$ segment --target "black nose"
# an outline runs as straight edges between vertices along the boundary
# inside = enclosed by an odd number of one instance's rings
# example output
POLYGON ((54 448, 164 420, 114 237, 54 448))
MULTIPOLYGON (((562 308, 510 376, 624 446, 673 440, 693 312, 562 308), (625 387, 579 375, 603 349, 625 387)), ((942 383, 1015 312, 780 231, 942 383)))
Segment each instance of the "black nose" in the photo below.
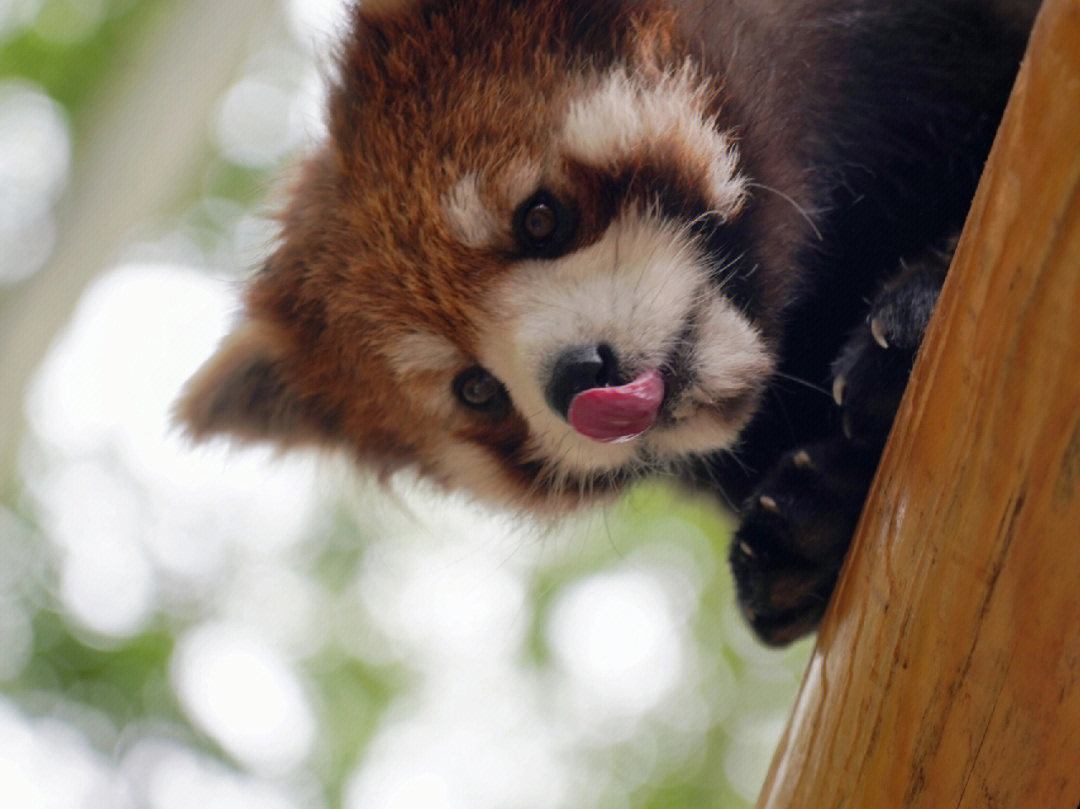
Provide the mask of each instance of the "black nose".
POLYGON ((578 393, 594 388, 619 385, 618 368, 615 354, 611 347, 605 344, 589 346, 578 346, 569 349, 559 356, 552 367, 545 391, 546 400, 552 409, 565 419, 571 402, 578 393))

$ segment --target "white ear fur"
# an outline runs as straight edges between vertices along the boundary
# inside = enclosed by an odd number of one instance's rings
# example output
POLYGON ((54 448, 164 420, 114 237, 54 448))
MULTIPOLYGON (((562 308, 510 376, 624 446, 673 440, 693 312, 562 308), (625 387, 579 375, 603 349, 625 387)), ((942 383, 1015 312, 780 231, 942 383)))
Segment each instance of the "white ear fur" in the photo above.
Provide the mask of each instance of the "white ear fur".
POLYGON ((270 324, 248 319, 226 336, 215 352, 187 383, 174 408, 174 421, 184 426, 193 439, 200 440, 223 433, 245 441, 273 439, 277 443, 289 444, 314 439, 320 431, 309 404, 291 390, 282 371, 282 358, 286 344, 284 336, 270 324))

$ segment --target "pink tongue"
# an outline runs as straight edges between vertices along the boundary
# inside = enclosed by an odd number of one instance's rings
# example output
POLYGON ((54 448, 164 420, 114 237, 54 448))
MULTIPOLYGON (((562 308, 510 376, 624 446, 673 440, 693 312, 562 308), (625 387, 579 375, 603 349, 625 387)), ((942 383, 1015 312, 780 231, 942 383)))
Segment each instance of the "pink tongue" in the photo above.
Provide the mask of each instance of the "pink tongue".
POLYGON ((630 383, 616 387, 593 388, 577 394, 570 403, 567 416, 569 422, 576 431, 587 437, 600 442, 612 442, 632 438, 646 431, 655 423, 664 395, 664 383, 658 371, 650 369, 630 383))

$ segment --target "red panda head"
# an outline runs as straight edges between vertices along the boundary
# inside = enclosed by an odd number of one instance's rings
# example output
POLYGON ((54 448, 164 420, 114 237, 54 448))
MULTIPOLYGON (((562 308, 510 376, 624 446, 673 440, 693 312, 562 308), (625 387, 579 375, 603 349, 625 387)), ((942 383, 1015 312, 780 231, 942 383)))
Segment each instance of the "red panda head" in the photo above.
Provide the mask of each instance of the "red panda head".
POLYGON ((179 415, 197 438, 219 433, 289 445, 311 443, 346 448, 361 464, 385 474, 404 467, 487 500, 549 512, 616 491, 642 472, 731 444, 752 414, 774 360, 738 276, 738 254, 725 240, 744 207, 745 191, 735 140, 720 124, 720 88, 682 52, 669 14, 657 2, 383 0, 358 7, 329 102, 329 141, 307 162, 285 215, 281 244, 247 289, 242 321, 189 384, 179 405, 179 415))

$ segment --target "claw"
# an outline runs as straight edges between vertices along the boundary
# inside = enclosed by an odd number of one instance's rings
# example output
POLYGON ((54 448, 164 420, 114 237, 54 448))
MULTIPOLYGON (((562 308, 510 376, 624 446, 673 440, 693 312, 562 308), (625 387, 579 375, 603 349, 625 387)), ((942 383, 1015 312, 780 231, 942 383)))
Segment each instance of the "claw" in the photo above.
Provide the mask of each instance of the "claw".
POLYGON ((774 512, 778 512, 778 506, 776 502, 772 497, 766 496, 760 496, 759 502, 762 507, 768 511, 774 512))
POLYGON ((811 458, 806 450, 801 450, 795 454, 793 458, 793 462, 796 467, 807 469, 813 469, 813 464, 811 458))
POLYGON ((877 344, 884 349, 888 349, 889 345, 883 333, 883 327, 880 320, 877 318, 872 318, 869 324, 872 336, 877 344))
POLYGON ((847 383, 845 378, 842 374, 835 378, 832 389, 833 398, 837 405, 838 406, 842 406, 847 383))
POLYGON ((842 427, 844 435, 848 440, 853 440, 853 428, 850 413, 844 412, 842 419, 842 427))
POLYGON ((752 548, 748 543, 744 541, 740 541, 739 546, 740 550, 747 556, 754 559, 757 555, 752 548))

